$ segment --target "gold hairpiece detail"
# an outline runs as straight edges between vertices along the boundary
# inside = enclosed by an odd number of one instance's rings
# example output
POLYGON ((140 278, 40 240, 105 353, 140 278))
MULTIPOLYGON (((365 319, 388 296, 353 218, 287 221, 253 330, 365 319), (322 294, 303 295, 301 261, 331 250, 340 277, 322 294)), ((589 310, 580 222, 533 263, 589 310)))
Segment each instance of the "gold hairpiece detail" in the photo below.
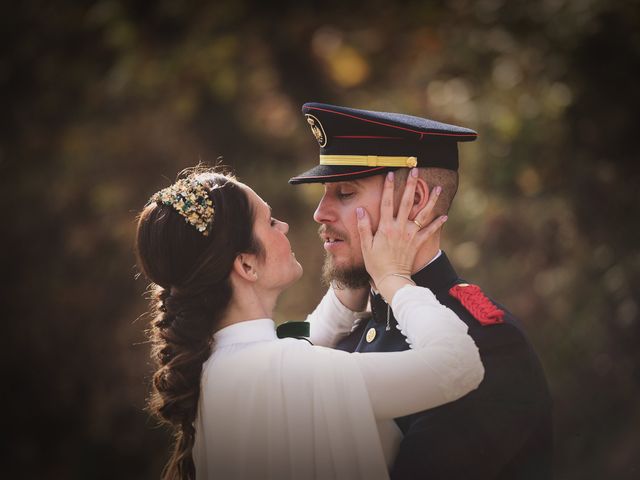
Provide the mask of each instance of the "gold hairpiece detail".
POLYGON ((214 210, 213 203, 209 197, 209 190, 194 178, 191 177, 178 180, 172 185, 154 194, 149 201, 170 206, 174 208, 180 215, 184 217, 186 222, 192 225, 206 237, 209 233, 209 227, 213 220, 215 211, 214 210))

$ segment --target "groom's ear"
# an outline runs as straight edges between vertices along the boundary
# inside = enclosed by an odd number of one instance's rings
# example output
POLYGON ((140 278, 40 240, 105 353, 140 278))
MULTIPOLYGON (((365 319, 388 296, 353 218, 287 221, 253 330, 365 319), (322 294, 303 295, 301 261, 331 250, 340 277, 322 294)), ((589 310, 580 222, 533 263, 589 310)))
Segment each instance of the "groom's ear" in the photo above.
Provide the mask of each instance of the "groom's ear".
MULTIPOLYGON (((410 219, 413 219, 421 210, 426 204, 428 200, 428 185, 423 177, 422 169, 419 169, 420 173, 418 177, 414 197, 414 204, 412 209, 410 212, 410 219)), ((394 216, 397 215, 406 186, 407 181, 410 170, 409 168, 400 168, 394 172, 394 216)))
POLYGON ((418 176, 414 196, 414 202, 409 214, 409 220, 413 220, 417 215, 426 205, 428 201, 430 192, 428 185, 424 179, 418 176))

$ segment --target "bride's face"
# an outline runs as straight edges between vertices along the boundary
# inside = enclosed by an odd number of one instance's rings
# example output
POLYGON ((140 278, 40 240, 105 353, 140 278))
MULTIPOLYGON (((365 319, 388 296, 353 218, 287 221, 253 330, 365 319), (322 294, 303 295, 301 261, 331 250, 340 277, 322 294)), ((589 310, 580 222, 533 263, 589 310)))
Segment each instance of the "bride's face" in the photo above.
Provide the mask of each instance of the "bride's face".
POLYGON ((302 267, 296 259, 287 236, 289 228, 288 224, 274 218, 268 204, 249 187, 245 185, 246 190, 255 212, 254 233, 263 246, 265 255, 259 262, 257 284, 269 290, 282 290, 300 278, 302 274, 302 267))

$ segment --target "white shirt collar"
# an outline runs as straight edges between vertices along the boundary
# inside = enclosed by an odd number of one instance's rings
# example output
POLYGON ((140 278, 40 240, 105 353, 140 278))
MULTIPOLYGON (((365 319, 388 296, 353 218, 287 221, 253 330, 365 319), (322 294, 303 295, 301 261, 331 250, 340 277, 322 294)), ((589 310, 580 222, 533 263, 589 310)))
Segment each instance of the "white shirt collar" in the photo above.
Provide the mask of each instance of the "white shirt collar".
POLYGON ((239 322, 220 329, 214 335, 214 347, 220 347, 235 344, 276 340, 277 338, 274 320, 267 318, 239 322))
MULTIPOLYGON (((437 259, 442 255, 442 251, 443 250, 439 249, 436 255, 428 262, 420 268, 414 273, 416 273, 420 271, 433 262, 437 259)), ((371 287, 371 291, 376 295, 379 293, 375 288, 371 287)))
POLYGON ((442 254, 442 250, 440 249, 439 249, 436 255, 428 262, 416 271, 417 272, 421 271, 423 269, 439 258, 442 254))

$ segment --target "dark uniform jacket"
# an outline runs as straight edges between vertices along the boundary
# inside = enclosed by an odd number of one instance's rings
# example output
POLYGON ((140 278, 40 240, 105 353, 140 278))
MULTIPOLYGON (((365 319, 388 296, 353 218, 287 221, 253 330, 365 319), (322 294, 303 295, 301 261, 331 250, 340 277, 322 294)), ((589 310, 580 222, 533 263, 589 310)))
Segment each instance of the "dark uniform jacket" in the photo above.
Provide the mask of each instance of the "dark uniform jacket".
MULTIPOLYGON (((448 291, 454 286, 464 282, 458 277, 443 251, 440 257, 412 277, 416 284, 431 289, 441 303, 454 311, 469 326, 469 333, 478 346, 485 370, 485 376, 478 389, 458 400, 433 409, 396 419, 397 423, 404 435, 391 475, 392 479, 464 480, 487 479, 510 480, 551 478, 552 443, 551 399, 540 362, 517 321, 510 313, 505 311, 502 323, 483 325, 448 291)), ((338 348, 351 352, 400 351, 410 348, 397 326, 391 310, 378 294, 371 298, 372 318, 361 322, 351 334, 339 344, 338 348)))

